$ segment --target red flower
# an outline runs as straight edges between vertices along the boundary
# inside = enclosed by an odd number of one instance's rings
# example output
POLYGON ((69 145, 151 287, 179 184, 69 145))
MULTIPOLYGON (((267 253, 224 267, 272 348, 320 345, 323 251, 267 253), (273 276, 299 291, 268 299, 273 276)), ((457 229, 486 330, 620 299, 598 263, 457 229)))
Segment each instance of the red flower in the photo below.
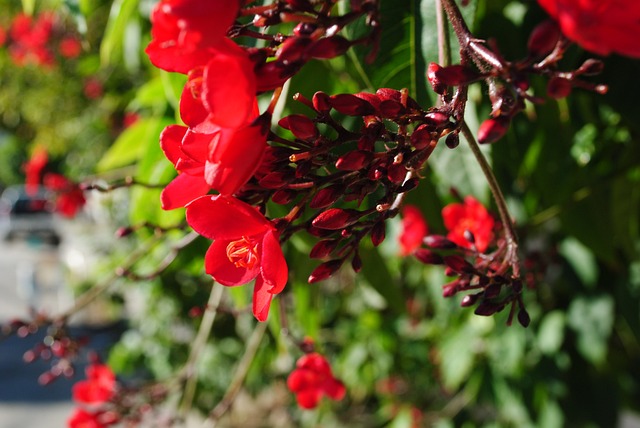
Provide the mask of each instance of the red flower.
POLYGON ((172 209, 184 206, 192 200, 207 193, 212 188, 225 195, 232 195, 250 179, 261 163, 266 147, 266 127, 261 123, 264 116, 258 118, 255 123, 238 129, 221 128, 214 125, 211 133, 198 133, 178 125, 170 125, 161 133, 160 144, 165 154, 180 173, 162 192, 161 198, 163 209, 172 209))
POLYGON ((7 31, 4 27, 0 26, 0 47, 3 46, 7 39, 7 31))
POLYGON ((43 182, 45 187, 53 191, 57 194, 56 203, 56 211, 68 218, 73 218, 77 213, 86 203, 86 199, 82 190, 78 184, 71 181, 62 175, 53 173, 49 173, 44 176, 43 182))
POLYGON ((343 383, 333 376, 330 365, 324 357, 317 353, 311 353, 303 356, 297 361, 296 368, 290 375, 287 380, 287 384, 289 389, 296 394, 296 399, 300 407, 307 409, 312 409, 316 407, 324 394, 335 400, 340 400, 345 396, 346 390, 343 383))
POLYGON ((101 413, 92 413, 80 408, 77 408, 67 422, 67 426, 70 428, 105 428, 109 425, 103 424, 100 420, 101 413))
POLYGON ((73 400, 84 403, 103 403, 109 400, 114 396, 116 387, 116 381, 114 373, 107 365, 97 363, 88 366, 85 371, 87 379, 76 383, 72 389, 73 400))
POLYGON ((82 50, 82 46, 79 40, 72 36, 67 36, 61 40, 58 47, 60 53, 63 57, 71 59, 79 56, 82 50))
POLYGON ((445 226, 449 231, 447 238, 464 248, 473 248, 474 244, 476 249, 480 252, 484 252, 488 247, 493 238, 493 229, 495 222, 493 218, 481 203, 471 196, 466 196, 463 204, 457 203, 450 204, 443 208, 442 213, 445 226), (472 242, 468 239, 471 235, 474 242, 472 242))
POLYGON ((152 40, 145 50, 154 65, 167 71, 173 71, 186 74, 192 69, 206 64, 211 55, 211 49, 223 40, 229 28, 233 23, 239 11, 239 0, 163 0, 156 4, 151 14, 152 28, 152 40))
POLYGON ((48 155, 46 149, 38 145, 33 152, 30 158, 23 166, 26 176, 25 181, 27 193, 31 195, 35 194, 40 183, 42 171, 48 162, 48 155))
POLYGON ((218 282, 225 286, 237 286, 256 279, 253 298, 253 312, 258 321, 266 321, 272 297, 282 291, 288 279, 288 268, 278 240, 278 234, 273 224, 253 207, 232 197, 220 195, 199 197, 186 206, 186 220, 196 232, 213 241, 205 256, 205 270, 218 282))
POLYGON ((638 40, 640 36, 640 3, 636 0, 538 0, 539 4, 558 22, 562 32, 569 38, 588 50, 601 55, 616 53, 640 59, 640 44, 638 40))
POLYGON ((85 96, 90 99, 96 99, 101 97, 104 92, 104 88, 102 83, 98 78, 89 77, 84 83, 83 91, 85 96))
POLYGON ((422 240, 428 233, 428 226, 419 208, 413 205, 405 205, 402 209, 401 213, 402 217, 402 231, 399 239, 401 247, 401 255, 406 256, 410 254, 422 244, 422 240))

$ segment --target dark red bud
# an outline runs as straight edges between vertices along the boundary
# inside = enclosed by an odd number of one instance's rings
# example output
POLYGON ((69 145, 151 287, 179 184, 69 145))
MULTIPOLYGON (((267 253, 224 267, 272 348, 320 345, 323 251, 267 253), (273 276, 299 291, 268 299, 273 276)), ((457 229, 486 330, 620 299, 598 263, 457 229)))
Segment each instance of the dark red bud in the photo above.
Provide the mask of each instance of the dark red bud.
POLYGON ((316 24, 307 22, 302 22, 297 25, 293 30, 293 34, 299 37, 305 36, 309 36, 315 32, 318 28, 316 24))
POLYGON ((343 186, 339 185, 333 185, 321 189, 316 193, 309 204, 309 207, 313 209, 325 208, 325 207, 329 206, 338 200, 342 195, 344 190, 343 186))
POLYGON ((601 60, 593 59, 587 59, 580 67, 576 72, 578 74, 588 76, 593 76, 602 73, 604 68, 604 64, 601 60))
POLYGON ((402 93, 398 90, 390 88, 381 88, 376 91, 376 95, 378 95, 381 100, 392 100, 400 103, 402 100, 402 93))
POLYGON ((263 63, 257 66, 255 69, 257 88, 257 92, 269 91, 281 86, 295 73, 296 69, 288 70, 278 61, 270 61, 272 62, 263 63))
POLYGON ((475 309, 474 314, 482 316, 490 316, 502 310, 504 306, 499 304, 492 303, 488 301, 484 301, 475 309))
POLYGON ((332 208, 320 213, 312 222, 313 226, 321 229, 338 230, 349 226, 357 222, 362 215, 362 212, 352 209, 346 209, 332 208))
POLYGON ((307 37, 290 37, 283 42, 276 53, 279 62, 286 66, 306 61, 308 57, 307 52, 307 48, 313 41, 307 37))
POLYGON ((524 308, 520 308, 520 309, 517 315, 518 320, 521 325, 525 328, 529 326, 530 322, 530 317, 528 313, 524 308))
POLYGON ((437 128, 442 128, 446 127, 451 124, 449 115, 437 111, 433 111, 426 114, 425 119, 426 124, 431 125, 437 128))
POLYGON ((355 273, 359 273, 361 271, 362 267, 362 260, 358 253, 356 251, 356 253, 353 257, 351 263, 352 269, 353 269, 355 273))
POLYGON ((385 117, 383 118, 393 119, 404 113, 406 110, 402 104, 396 101, 390 100, 384 100, 379 104, 378 109, 380 116, 385 117))
POLYGON ((444 298, 450 297, 456 294, 459 290, 459 280, 455 280, 443 286, 443 292, 442 294, 444 298))
POLYGON ((318 112, 325 113, 331 110, 331 99, 329 95, 323 92, 319 92, 314 93, 312 100, 314 107, 318 112))
POLYGON ((530 36, 528 42, 528 49, 532 57, 536 58, 545 56, 550 53, 555 47, 560 37, 560 30, 556 22, 552 20, 546 20, 535 27, 530 36))
POLYGON ((557 76, 553 76, 549 81, 547 85, 547 95, 552 98, 559 99, 567 97, 571 92, 573 85, 571 81, 565 78, 557 76))
POLYGON ((282 118, 278 123, 279 126, 292 132, 294 136, 302 140, 306 140, 314 138, 318 135, 318 131, 314 122, 306 116, 298 114, 294 114, 282 118))
POLYGON ((259 180, 259 184, 264 188, 269 189, 278 189, 286 185, 290 180, 289 174, 282 172, 273 172, 266 175, 259 180))
POLYGON ((373 157, 373 153, 366 151, 357 150, 346 153, 337 160, 335 165, 337 169, 345 171, 355 171, 363 168, 368 165, 373 157))
POLYGON ((322 240, 316 243, 310 252, 309 257, 315 259, 321 259, 329 255, 337 246, 340 241, 336 239, 329 239, 327 240, 322 240))
POLYGON ((436 73, 443 68, 436 63, 433 62, 428 65, 427 72, 427 79, 434 91, 438 94, 442 95, 446 90, 446 84, 443 84, 437 76, 436 73))
POLYGON ((426 148, 431 142, 433 138, 432 137, 429 126, 425 124, 421 124, 423 125, 418 126, 411 135, 410 139, 412 146, 419 150, 426 148))
POLYGON ((452 249, 457 248, 457 244, 456 244, 445 237, 440 235, 429 235, 423 238, 423 242, 426 246, 437 249, 452 249))
POLYGON ((450 149, 452 149, 456 148, 459 144, 460 140, 459 139, 459 134, 454 132, 447 135, 445 142, 446 146, 450 149))
POLYGON ((375 94, 365 92, 362 92, 354 94, 355 96, 369 102, 377 111, 381 102, 380 98, 375 94))
POLYGON ((378 221, 373 227, 371 231, 371 240, 374 246, 376 247, 381 244, 384 240, 386 236, 386 225, 384 221, 378 221))
POLYGON ((475 293, 477 294, 466 295, 462 300, 460 304, 460 306, 465 307, 469 307, 473 305, 477 302, 478 298, 484 293, 475 293))
POLYGON ((465 273, 473 273, 477 270, 468 262, 460 256, 454 255, 449 256, 444 256, 443 259, 444 263, 455 272, 460 274, 465 273))
POLYGON ((291 190, 281 189, 275 192, 271 198, 273 202, 280 205, 284 205, 292 201, 296 197, 296 192, 291 190))
POLYGON ((406 176, 407 172, 406 167, 402 164, 395 164, 388 167, 387 172, 387 177, 392 183, 399 184, 403 182, 406 176))
POLYGON ((373 151, 375 146, 376 139, 374 136, 364 134, 366 135, 364 135, 358 139, 358 143, 357 146, 359 150, 368 151, 373 151))
POLYGON ((335 260, 331 260, 321 264, 314 269, 308 279, 308 283, 312 284, 329 278, 340 268, 343 262, 343 259, 337 259, 335 260))
POLYGON ((301 11, 306 11, 313 10, 313 8, 308 0, 285 0, 287 4, 288 4, 293 8, 296 10, 301 11))
POLYGON ((438 265, 443 263, 443 258, 439 255, 429 250, 423 248, 419 248, 414 251, 414 256, 421 262, 428 265, 438 265))
POLYGON ((398 193, 402 193, 407 192, 414 189, 419 183, 421 178, 415 177, 408 180, 400 187, 397 190, 398 193))
POLYGON ((488 144, 496 142, 505 135, 509 127, 510 119, 504 116, 501 116, 485 120, 480 126, 478 130, 478 143, 483 144, 488 144))
POLYGON ((438 85, 453 86, 466 85, 478 80, 482 77, 479 73, 474 70, 459 64, 438 68, 433 70, 433 78, 438 85))
POLYGON ((350 41, 339 35, 323 38, 318 40, 309 47, 308 53, 311 57, 321 59, 329 59, 343 54, 348 50, 351 45, 350 41))
POLYGON ((117 238, 121 238, 125 237, 129 235, 133 232, 134 229, 131 227, 121 227, 117 229, 115 235, 117 238))
POLYGON ((354 116, 360 116, 371 115, 375 113, 374 107, 368 102, 351 94, 339 94, 330 97, 330 104, 335 110, 345 115, 354 116))
POLYGON ((492 283, 494 284, 489 285, 485 290, 485 296, 487 299, 491 299, 495 298, 499 296, 502 288, 500 284, 492 283))

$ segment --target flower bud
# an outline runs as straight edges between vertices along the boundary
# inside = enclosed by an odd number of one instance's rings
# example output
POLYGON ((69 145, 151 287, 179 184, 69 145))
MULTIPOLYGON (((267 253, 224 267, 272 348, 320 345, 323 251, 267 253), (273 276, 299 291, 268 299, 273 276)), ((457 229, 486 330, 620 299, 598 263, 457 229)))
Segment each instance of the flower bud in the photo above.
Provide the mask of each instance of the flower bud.
POLYGON ((592 76, 600 74, 604 70, 604 65, 603 61, 591 58, 586 60, 580 67, 576 72, 578 74, 588 76, 592 76))
POLYGON ((370 103, 374 108, 374 109, 378 110, 379 106, 381 102, 380 98, 375 94, 364 92, 360 92, 353 95, 364 100, 370 103))
POLYGON ((537 25, 532 32, 528 41, 528 47, 531 57, 536 58, 545 56, 552 52, 560 38, 560 31, 556 22, 549 19, 537 25))
POLYGON ((346 153, 337 160, 335 165, 337 169, 345 171, 356 171, 361 169, 368 165, 373 157, 373 153, 366 151, 357 150, 346 153))
POLYGON ((457 248, 457 244, 443 236, 439 235, 429 235, 423 238, 423 242, 426 246, 437 249, 452 249, 457 248))
POLYGON ((371 238, 372 244, 376 247, 381 244, 384 240, 386 236, 386 225, 384 221, 378 221, 373 227, 371 231, 371 238))
POLYGON ((331 100, 329 95, 323 92, 319 91, 313 95, 312 100, 314 107, 318 112, 325 113, 330 111, 331 107, 331 100))
POLYGON ((259 184, 264 188, 269 189, 278 189, 285 186, 290 180, 289 174, 282 172, 273 172, 266 175, 259 180, 259 184))
POLYGON ((348 50, 351 45, 351 42, 343 37, 338 35, 327 37, 318 40, 309 47, 308 53, 311 57, 319 59, 330 59, 343 54, 348 50))
POLYGON ((313 42, 309 37, 290 37, 284 41, 276 52, 276 56, 281 64, 286 66, 302 63, 306 61, 308 57, 307 50, 308 46, 313 42))
POLYGON ((451 123, 449 115, 443 113, 438 111, 433 111, 426 114, 424 118, 426 123, 427 124, 439 129, 446 128, 451 123))
POLYGON ((451 268, 455 272, 460 274, 465 273, 474 273, 476 270, 473 265, 472 265, 460 256, 454 255, 444 256, 443 260, 447 267, 451 268))
POLYGON ((309 284, 315 283, 329 278, 340 268, 343 262, 343 259, 334 259, 321 264, 314 269, 310 275, 308 279, 309 284))
POLYGON ((407 172, 406 167, 402 164, 395 164, 388 167, 387 172, 387 177, 392 183, 399 184, 403 182, 406 176, 407 172))
POLYGON ((567 97, 571 92, 573 85, 571 81, 565 78, 557 76, 553 76, 549 81, 547 85, 547 92, 548 96, 555 99, 559 99, 567 97))
POLYGON ((436 74, 442 67, 436 63, 432 62, 428 65, 427 72, 427 79, 433 89, 435 93, 442 95, 446 90, 446 85, 442 83, 436 74))
POLYGON ((296 196, 296 192, 291 190, 281 189, 276 191, 273 195, 271 199, 274 203, 281 205, 287 204, 293 200, 296 196))
POLYGON ((455 280, 443 286, 443 292, 442 294, 444 298, 450 297, 456 294, 459 290, 459 284, 460 286, 459 280, 455 280))
POLYGON ((460 304, 461 307, 469 307, 475 304, 480 296, 484 293, 480 292, 475 294, 467 295, 463 298, 460 304))
POLYGON ((349 226, 357 222, 362 215, 362 212, 352 209, 346 209, 332 208, 322 212, 312 221, 312 225, 317 228, 332 230, 338 230, 349 226))
POLYGON ((451 132, 453 133, 448 134, 445 140, 445 142, 446 146, 450 149, 452 149, 456 148, 459 144, 459 134, 455 132, 451 132))
POLYGON ((315 259, 321 259, 329 255, 333 251, 334 251, 340 241, 337 239, 329 239, 325 240, 322 240, 316 243, 310 252, 309 257, 315 259))
POLYGON ((374 107, 368 102, 351 94, 339 94, 330 97, 330 104, 335 110, 345 115, 352 116, 360 116, 371 115, 375 113, 374 107))
POLYGON ((421 262, 428 265, 438 265, 443 263, 443 258, 439 255, 429 250, 423 248, 419 248, 414 251, 414 256, 421 262))
POLYGON ((314 138, 318 135, 318 131, 314 122, 306 116, 298 114, 294 114, 282 118, 278 123, 279 126, 292 132, 294 136, 302 140, 306 140, 314 138))
POLYGON ((528 313, 524 308, 520 308, 520 309, 517 315, 518 321, 525 328, 529 326, 530 322, 530 317, 528 313))
POLYGON ((402 104, 396 101, 392 100, 385 100, 379 103, 378 110, 380 115, 384 118, 393 119, 404 113, 406 110, 402 104))
POLYGON ((428 75, 431 74, 432 78, 439 89, 441 88, 441 85, 448 86, 457 86, 470 84, 478 80, 482 77, 478 72, 464 65, 457 64, 452 66, 442 67, 438 66, 431 69, 431 65, 429 66, 428 75))
POLYGON ((412 146, 419 150, 426 148, 431 142, 433 138, 432 139, 430 128, 427 124, 423 124, 418 126, 411 135, 410 139, 412 146))
POLYGON ((356 252, 352 259, 351 264, 352 268, 355 273, 359 273, 361 271, 362 267, 362 260, 358 252, 356 252))
POLYGON ((333 185, 321 189, 316 193, 310 202, 309 205, 310 208, 315 209, 324 208, 331 205, 335 202, 342 196, 343 192, 343 186, 339 185, 333 185))
POLYGON ((485 300, 475 309, 474 314, 482 316, 490 316, 500 311, 505 307, 501 304, 496 304, 485 300))
POLYGON ((504 136, 509 128, 510 120, 508 117, 502 116, 485 120, 480 126, 478 130, 478 143, 483 144, 488 144, 496 142, 504 136))

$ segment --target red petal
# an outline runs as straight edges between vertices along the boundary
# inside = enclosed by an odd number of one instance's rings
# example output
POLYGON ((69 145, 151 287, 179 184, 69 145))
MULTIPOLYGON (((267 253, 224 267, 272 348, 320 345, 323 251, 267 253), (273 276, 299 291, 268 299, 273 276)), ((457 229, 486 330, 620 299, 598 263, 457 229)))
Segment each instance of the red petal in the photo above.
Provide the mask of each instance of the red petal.
POLYGON ((182 141, 188 129, 187 127, 176 125, 166 126, 160 135, 160 146, 168 160, 172 162, 174 166, 182 155, 181 147, 182 141))
POLYGON ((263 280, 262 277, 258 276, 255 283, 253 297, 253 313, 258 321, 263 322, 267 320, 271 302, 273 295, 272 293, 268 291, 269 287, 263 280))
POLYGON ((252 236, 261 234, 274 227, 267 219, 253 207, 232 197, 220 195, 204 196, 193 201, 187 206, 186 215, 187 221, 195 231, 211 240, 219 239, 234 240, 239 239, 243 236, 252 236))
POLYGON ((296 399, 300 407, 307 409, 311 409, 316 408, 322 396, 322 391, 319 389, 307 389, 300 392, 296 395, 296 399))
POLYGON ((257 264, 253 269, 249 269, 242 267, 237 267, 228 259, 226 251, 227 247, 231 240, 219 239, 212 243, 205 256, 205 267, 206 273, 212 276, 216 281, 225 286, 234 286, 246 284, 255 278, 259 272, 259 267, 257 264))
POLYGON ((264 281, 266 288, 269 293, 276 294, 281 292, 284 288, 288 279, 288 267, 280 245, 279 241, 275 232, 270 230, 265 233, 262 245, 261 270, 261 277, 264 281))
POLYGON ((171 182, 164 188, 160 197, 163 210, 170 210, 183 207, 195 199, 207 194, 210 189, 209 185, 205 182, 202 176, 195 176, 184 173, 181 173, 171 182))

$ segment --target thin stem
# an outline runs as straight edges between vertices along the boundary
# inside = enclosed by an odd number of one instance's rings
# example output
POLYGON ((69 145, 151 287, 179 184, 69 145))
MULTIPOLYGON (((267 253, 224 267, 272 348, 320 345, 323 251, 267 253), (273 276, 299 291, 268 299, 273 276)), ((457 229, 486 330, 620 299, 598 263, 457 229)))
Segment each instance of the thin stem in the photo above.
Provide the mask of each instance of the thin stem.
POLYGON ((180 413, 185 421, 191 409, 196 390, 197 380, 196 366, 208 338, 211 332, 223 292, 223 286, 214 282, 197 335, 192 345, 188 359, 183 369, 183 373, 186 378, 183 397, 180 409, 180 413))
POLYGON ((517 236, 513 227, 513 223, 510 216, 503 193, 491 168, 481 151, 479 146, 473 134, 464 120, 462 123, 461 130, 485 176, 498 209, 499 215, 505 231, 505 236, 507 243, 506 259, 512 267, 514 276, 518 277, 520 272, 517 250, 518 246, 517 240, 517 236))
POLYGON ((240 390, 263 337, 268 324, 265 322, 259 322, 253 332, 248 342, 243 356, 236 368, 233 378, 222 399, 211 412, 208 419, 211 423, 210 427, 215 427, 217 422, 226 412, 232 404, 240 390))
POLYGON ((452 63, 451 52, 451 45, 449 35, 448 21, 446 19, 441 0, 436 0, 435 4, 436 10, 436 19, 438 39, 438 61, 441 66, 448 66, 452 63))

